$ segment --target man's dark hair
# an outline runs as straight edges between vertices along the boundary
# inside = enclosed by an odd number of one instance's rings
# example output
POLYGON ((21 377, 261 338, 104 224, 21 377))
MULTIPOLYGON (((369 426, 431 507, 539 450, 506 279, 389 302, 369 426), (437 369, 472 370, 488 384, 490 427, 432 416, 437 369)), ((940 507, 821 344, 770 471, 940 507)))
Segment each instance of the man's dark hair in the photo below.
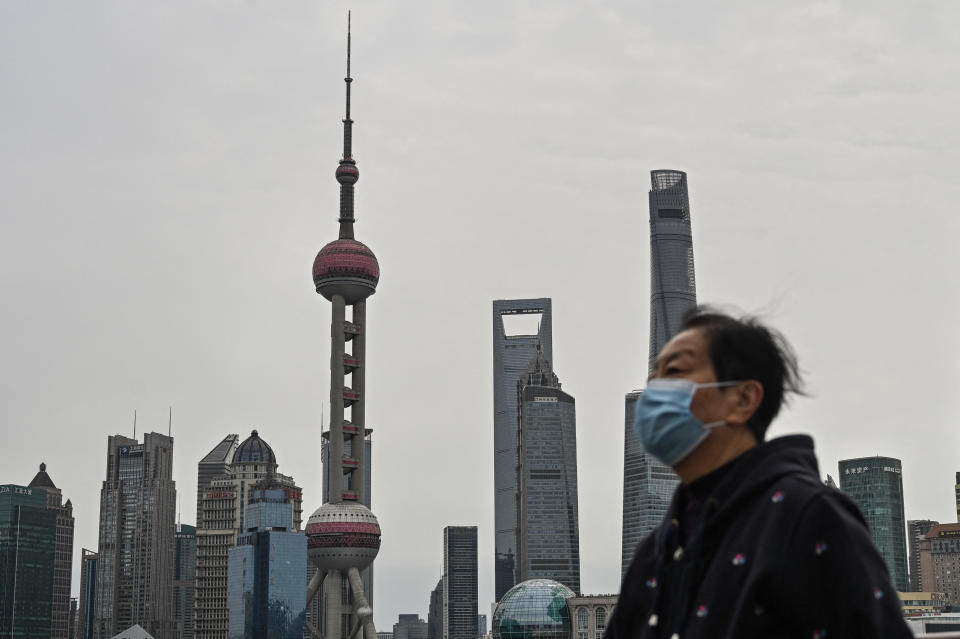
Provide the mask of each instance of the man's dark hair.
POLYGON ((759 442, 763 440, 768 426, 778 413, 790 393, 804 395, 803 384, 794 352, 781 333, 763 324, 755 317, 748 316, 736 318, 708 306, 698 306, 686 313, 682 322, 682 330, 699 329, 703 331, 708 343, 708 354, 713 364, 718 381, 756 380, 762 385, 764 393, 760 406, 747 423, 759 442))

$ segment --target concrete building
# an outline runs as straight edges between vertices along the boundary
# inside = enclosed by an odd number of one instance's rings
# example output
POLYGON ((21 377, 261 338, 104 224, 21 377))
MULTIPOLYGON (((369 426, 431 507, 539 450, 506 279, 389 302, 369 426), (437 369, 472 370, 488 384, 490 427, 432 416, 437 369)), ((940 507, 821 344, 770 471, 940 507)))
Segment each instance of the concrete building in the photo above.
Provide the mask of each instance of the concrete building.
POLYGON ((47 495, 47 508, 57 514, 56 539, 54 554, 54 570, 50 635, 51 639, 74 639, 69 633, 74 531, 74 521, 72 505, 69 499, 63 504, 62 492, 54 483, 46 471, 46 464, 41 462, 38 472, 30 483, 28 487, 43 489, 47 495))
POLYGON ((236 451, 240 443, 239 434, 229 434, 202 459, 198 462, 196 514, 195 522, 199 525, 202 520, 202 514, 203 494, 209 487, 214 478, 227 474, 236 451))
POLYGON ((937 524, 931 527, 919 544, 921 586, 920 591, 945 593, 946 600, 951 605, 960 607, 960 523, 953 524, 937 524))
POLYGON ((346 94, 346 112, 343 121, 343 154, 335 173, 340 189, 339 238, 323 246, 315 258, 312 271, 315 290, 331 303, 329 466, 325 471, 328 483, 328 498, 309 518, 307 526, 309 559, 315 570, 307 588, 307 603, 319 596, 321 601, 319 634, 335 639, 345 636, 348 629, 361 626, 364 639, 377 639, 371 603, 367 597, 361 571, 372 565, 380 546, 380 526, 367 504, 365 480, 369 464, 366 444, 366 300, 376 292, 380 269, 376 256, 367 246, 355 239, 354 189, 360 175, 352 151, 350 48, 350 30, 348 16, 346 94))
POLYGON ((236 543, 228 552, 228 595, 230 639, 302 639, 306 610, 306 592, 307 542, 304 533, 292 530, 293 508, 299 493, 288 488, 287 483, 270 476, 251 486, 245 516, 245 526, 236 543))
POLYGON ((254 485, 269 475, 290 493, 292 505, 288 527, 295 531, 302 530, 302 492, 291 477, 277 473, 278 464, 274 451, 265 440, 260 437, 257 430, 253 430, 250 436, 237 447, 225 474, 212 478, 202 497, 201 517, 196 533, 197 554, 195 588, 194 633, 198 639, 227 639, 230 626, 228 604, 228 577, 229 549, 236 545, 238 536, 243 530, 249 495, 254 485))
POLYGON ((392 633, 393 639, 428 639, 429 636, 428 623, 421 619, 418 614, 399 614, 397 623, 394 624, 392 633))
POLYGON ((567 605, 572 623, 572 639, 602 639, 609 619, 617 602, 617 595, 579 595, 567 599, 567 605))
POLYGON ((933 592, 912 591, 908 592, 898 592, 903 607, 904 615, 908 617, 926 615, 939 615, 946 611, 949 605, 946 594, 941 592, 933 592))
POLYGON ((495 596, 498 601, 516 582, 515 558, 518 548, 519 525, 517 504, 519 489, 517 476, 519 439, 519 413, 517 383, 531 361, 537 354, 538 344, 544 358, 552 362, 552 304, 549 298, 534 299, 498 300, 493 301, 493 371, 494 417, 495 542, 495 596), (506 330, 505 318, 518 315, 538 317, 539 323, 535 333, 516 333, 506 330))
POLYGON ((877 456, 843 460, 839 462, 840 489, 857 503, 864 515, 875 543, 886 563, 896 590, 901 592, 910 590, 908 576, 902 477, 901 462, 897 459, 877 456))
POLYGON ((930 520, 909 520, 907 523, 908 535, 908 554, 910 590, 914 592, 920 591, 922 582, 921 578, 920 549, 920 545, 922 541, 931 528, 940 522, 930 520))
POLYGON ((478 530, 476 526, 448 526, 444 528, 443 578, 443 639, 476 639, 478 632, 477 624, 478 606, 478 563, 477 536, 478 530))
POLYGON ((429 639, 443 639, 443 579, 441 576, 436 586, 431 593, 427 619, 428 627, 428 635, 429 639))
POLYGON ((176 496, 175 483, 172 479, 173 438, 159 433, 145 433, 143 442, 119 435, 108 437, 106 478, 101 490, 94 639, 107 639, 135 625, 140 625, 157 639, 173 638, 172 590, 176 496))
POLYGON ((575 399, 561 390, 561 383, 540 348, 517 383, 519 424, 518 477, 519 532, 516 559, 517 581, 539 578, 551 579, 560 582, 575 592, 580 592, 580 563, 577 472, 575 399))
POLYGON ((81 553, 80 572, 80 595, 78 601, 78 607, 76 639, 94 639, 96 591, 97 577, 97 562, 99 555, 95 552, 84 548, 81 553))
POLYGON ((194 639, 194 614, 195 592, 196 562, 196 527, 178 523, 174 534, 175 542, 173 588, 173 615, 175 627, 175 638, 180 639, 194 639))
POLYGON ((48 507, 48 494, 44 489, 18 485, 0 485, 0 637, 35 639, 46 639, 51 636, 55 566, 55 554, 58 512, 48 507))
MULTIPOLYGON (((650 324, 648 372, 652 372, 655 360, 662 348, 679 330, 684 314, 696 306, 696 289, 690 209, 686 173, 674 170, 656 170, 651 172, 651 188, 649 194, 650 254, 651 275, 650 324)), ((634 410, 641 391, 632 391, 625 399, 624 478, 621 561, 621 576, 625 573, 639 543, 663 518, 678 480, 671 469, 646 453, 640 445, 633 430, 634 410)))

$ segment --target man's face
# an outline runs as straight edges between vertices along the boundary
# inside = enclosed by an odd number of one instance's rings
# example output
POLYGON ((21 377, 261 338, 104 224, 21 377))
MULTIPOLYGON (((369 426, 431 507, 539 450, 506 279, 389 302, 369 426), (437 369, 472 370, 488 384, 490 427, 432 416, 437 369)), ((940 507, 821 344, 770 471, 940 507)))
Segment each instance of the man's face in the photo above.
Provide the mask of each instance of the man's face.
MULTIPOLYGON (((671 378, 686 379, 698 383, 717 382, 716 372, 708 352, 708 341, 702 329, 692 328, 678 334, 666 344, 657 358, 654 372, 651 378, 671 378)), ((699 388, 691 404, 691 412, 705 424, 724 420, 729 412, 723 388, 699 388)))

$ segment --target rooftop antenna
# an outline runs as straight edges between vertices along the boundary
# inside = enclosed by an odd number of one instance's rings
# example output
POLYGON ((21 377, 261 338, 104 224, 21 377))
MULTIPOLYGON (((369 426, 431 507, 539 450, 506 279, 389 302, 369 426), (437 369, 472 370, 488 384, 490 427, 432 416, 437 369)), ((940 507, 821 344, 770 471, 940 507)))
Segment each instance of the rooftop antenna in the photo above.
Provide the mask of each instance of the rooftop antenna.
POLYGON ((134 413, 133 434, 133 439, 136 440, 136 434, 137 416, 137 412, 135 408, 134 413))
POLYGON ((168 425, 168 437, 172 436, 171 435, 172 423, 172 406, 169 406, 168 425))

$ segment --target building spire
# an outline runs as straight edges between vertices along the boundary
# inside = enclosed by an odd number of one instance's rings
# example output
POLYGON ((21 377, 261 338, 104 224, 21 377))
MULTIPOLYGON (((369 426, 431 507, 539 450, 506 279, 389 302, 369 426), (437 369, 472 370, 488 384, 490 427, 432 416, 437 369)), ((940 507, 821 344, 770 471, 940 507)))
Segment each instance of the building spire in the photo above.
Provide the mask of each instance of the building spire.
POLYGON ((350 74, 351 26, 351 16, 348 10, 347 57, 347 74, 344 79, 346 86, 346 102, 343 138, 343 156, 336 171, 336 178, 340 185, 340 213, 339 220, 340 226, 339 239, 354 239, 353 225, 355 220, 354 215, 354 185, 360 176, 352 155, 352 127, 353 121, 350 114, 350 103, 352 78, 350 74))

